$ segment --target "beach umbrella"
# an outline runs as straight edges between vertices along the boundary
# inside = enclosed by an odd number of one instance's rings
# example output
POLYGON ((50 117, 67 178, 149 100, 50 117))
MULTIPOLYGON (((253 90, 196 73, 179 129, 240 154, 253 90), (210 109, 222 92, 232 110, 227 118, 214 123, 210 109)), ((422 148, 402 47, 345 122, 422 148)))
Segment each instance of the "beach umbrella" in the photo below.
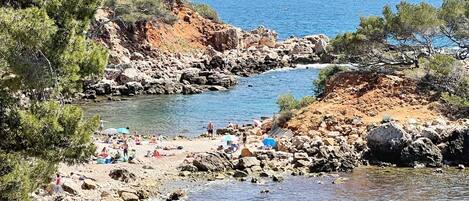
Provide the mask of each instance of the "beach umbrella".
POLYGON ((226 135, 222 137, 222 141, 225 147, 227 145, 228 141, 230 141, 234 143, 236 143, 238 141, 238 137, 237 137, 233 135, 226 135))
POLYGON ((263 142, 264 146, 269 147, 275 147, 276 143, 276 140, 274 138, 268 137, 264 139, 263 142))
POLYGON ((103 134, 108 135, 116 135, 118 132, 118 130, 114 128, 110 128, 106 129, 100 132, 103 134))
POLYGON ((130 134, 130 133, 129 129, 125 128, 118 128, 117 131, 119 133, 126 134, 130 134))

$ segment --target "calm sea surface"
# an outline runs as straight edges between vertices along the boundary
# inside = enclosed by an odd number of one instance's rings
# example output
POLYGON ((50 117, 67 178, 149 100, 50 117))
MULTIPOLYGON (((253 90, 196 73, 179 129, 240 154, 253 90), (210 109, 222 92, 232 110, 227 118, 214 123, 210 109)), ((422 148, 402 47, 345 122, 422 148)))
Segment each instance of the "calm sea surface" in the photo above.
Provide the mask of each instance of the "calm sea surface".
MULTIPOLYGON (((360 16, 381 15, 383 6, 388 5, 393 6, 400 2, 399 0, 193 0, 194 2, 207 3, 216 9, 221 19, 225 22, 239 27, 243 29, 250 30, 262 25, 276 31, 282 40, 290 36, 302 36, 323 33, 331 37, 346 31, 354 31, 359 22, 360 16)), ((443 0, 425 0, 429 3, 435 6, 440 6, 443 0)), ((408 0, 408 2, 423 2, 420 0, 408 0)))
POLYGON ((254 119, 258 119, 262 116, 271 116, 279 110, 276 101, 279 95, 290 93, 299 98, 304 96, 313 94, 313 80, 318 74, 318 68, 326 65, 309 65, 308 70, 304 66, 299 69, 284 69, 268 72, 252 77, 239 79, 239 84, 230 90, 219 92, 209 92, 193 95, 169 95, 137 97, 126 101, 98 103, 89 104, 84 106, 87 115, 99 114, 106 122, 105 127, 128 127, 144 134, 162 134, 171 135, 184 134, 190 136, 196 136, 203 132, 208 121, 213 121, 216 127, 226 127, 230 122, 239 124, 252 123, 254 119))
POLYGON ((249 182, 227 181, 215 181, 202 186, 192 187, 189 194, 189 200, 193 201, 216 200, 256 201, 260 200, 265 201, 276 200, 280 201, 287 200, 291 201, 318 200, 358 200, 356 201, 381 200, 385 201, 392 200, 411 200, 415 201, 438 200, 469 200, 469 174, 468 170, 445 169, 443 174, 434 173, 432 169, 390 168, 366 167, 357 169, 352 173, 344 173, 339 175, 347 179, 341 184, 332 184, 336 178, 328 176, 322 177, 289 177, 280 183, 276 183, 268 181, 263 184, 253 184, 249 182), (261 190, 269 189, 270 193, 260 193, 261 190))

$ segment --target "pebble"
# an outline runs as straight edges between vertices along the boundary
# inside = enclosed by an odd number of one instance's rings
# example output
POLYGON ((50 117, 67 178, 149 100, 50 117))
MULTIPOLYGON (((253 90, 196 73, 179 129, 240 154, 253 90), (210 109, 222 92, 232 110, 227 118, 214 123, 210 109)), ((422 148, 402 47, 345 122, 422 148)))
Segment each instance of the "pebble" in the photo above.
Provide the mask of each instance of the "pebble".
POLYGON ((443 173, 443 170, 440 168, 435 169, 433 172, 436 173, 443 173))
POLYGON ((458 169, 462 170, 466 168, 465 167, 463 164, 459 164, 457 168, 458 169))
POLYGON ((268 189, 264 189, 259 192, 264 194, 266 193, 269 193, 271 191, 268 189))

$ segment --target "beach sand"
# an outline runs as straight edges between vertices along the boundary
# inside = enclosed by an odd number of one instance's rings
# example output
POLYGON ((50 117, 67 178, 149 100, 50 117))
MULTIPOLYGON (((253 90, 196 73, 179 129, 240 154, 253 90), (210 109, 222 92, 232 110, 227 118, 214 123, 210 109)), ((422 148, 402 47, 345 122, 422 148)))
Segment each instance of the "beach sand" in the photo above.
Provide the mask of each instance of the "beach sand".
MULTIPOLYGON (((119 162, 116 164, 96 164, 96 160, 86 164, 70 166, 66 164, 60 164, 59 172, 63 176, 68 176, 71 172, 80 174, 96 180, 97 189, 93 190, 80 190, 78 193, 82 199, 91 200, 117 200, 118 195, 117 191, 122 189, 137 188, 149 189, 151 193, 156 193, 159 186, 166 181, 171 180, 176 178, 178 174, 177 167, 185 160, 187 155, 191 153, 204 152, 214 150, 221 143, 219 139, 199 138, 191 140, 187 139, 171 140, 164 141, 155 145, 144 141, 144 145, 135 145, 132 141, 128 150, 135 149, 136 153, 137 164, 132 164, 125 162, 119 162), (108 174, 115 169, 125 169, 136 175, 136 180, 128 183, 112 179, 108 174), (162 154, 174 154, 174 156, 162 156, 161 158, 145 157, 147 151, 153 151, 157 145, 161 147, 170 146, 183 146, 183 150, 158 150, 162 154), (103 191, 111 194, 104 199, 100 197, 103 191), (144 166, 151 167, 152 169, 144 168, 144 166)), ((109 147, 110 144, 96 142, 97 150, 100 151, 105 146, 109 147)), ((79 185, 83 182, 81 181, 64 178, 64 182, 74 182, 79 185)))

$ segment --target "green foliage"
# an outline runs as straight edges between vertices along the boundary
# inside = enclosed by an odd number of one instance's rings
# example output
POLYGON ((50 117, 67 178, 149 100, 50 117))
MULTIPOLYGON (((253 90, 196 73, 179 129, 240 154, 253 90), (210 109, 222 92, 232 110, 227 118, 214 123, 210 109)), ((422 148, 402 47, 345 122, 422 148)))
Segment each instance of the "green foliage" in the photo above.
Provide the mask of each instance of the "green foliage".
POLYGON ((469 54, 469 1, 465 0, 445 0, 439 12, 439 16, 445 23, 441 30, 444 35, 460 47, 462 50, 460 53, 460 58, 467 58, 467 54, 469 54))
POLYGON ((129 24, 133 24, 138 21, 149 20, 160 20, 168 24, 173 24, 177 21, 177 17, 167 8, 163 1, 159 0, 107 0, 104 5, 112 10, 113 10, 116 18, 119 18, 129 24))
POLYGON ((457 64, 455 58, 449 55, 437 54, 432 57, 428 58, 421 58, 419 63, 421 63, 424 68, 438 76, 448 76, 455 68, 457 64))
POLYGON ((414 64, 418 66, 419 57, 435 55, 438 49, 442 48, 447 44, 437 43, 437 39, 445 37, 460 47, 459 52, 460 58, 465 58, 469 53, 469 3, 465 0, 444 0, 441 9, 436 8, 429 4, 424 2, 414 4, 403 1, 398 4, 394 12, 388 5, 384 7, 382 16, 378 16, 362 17, 359 26, 356 31, 337 35, 332 41, 331 48, 334 53, 338 54, 347 61, 359 63, 365 66, 372 66, 377 64, 398 65, 407 65, 414 64))
POLYGON ((85 35, 95 11, 100 4, 100 0, 86 0, 75 1, 56 0, 52 1, 37 1, 37 5, 23 8, 0 7, 0 41, 5 41, 0 48, 0 62, 2 66, 2 74, 14 74, 22 81, 20 85, 14 85, 16 89, 20 88, 37 93, 44 93, 43 89, 54 88, 66 97, 81 89, 81 84, 77 82, 83 77, 91 75, 101 75, 107 63, 107 50, 101 46, 87 40, 85 35))
POLYGON ((296 100, 292 94, 285 94, 278 97, 277 103, 279 106, 281 112, 284 111, 290 111, 295 109, 299 109, 307 106, 311 104, 316 101, 316 98, 311 96, 306 96, 300 99, 301 100, 296 100))
POLYGON ((203 17, 207 19, 212 20, 216 22, 221 22, 216 11, 211 7, 207 4, 195 3, 190 3, 190 7, 196 12, 203 17))
POLYGON ((323 94, 326 86, 326 82, 330 79, 329 78, 336 74, 340 72, 349 71, 349 68, 345 66, 339 65, 330 65, 326 67, 322 69, 321 69, 318 76, 314 82, 315 90, 316 95, 318 96, 323 94))
POLYGON ((469 98, 466 97, 466 98, 460 96, 454 95, 452 95, 446 92, 442 93, 441 99, 447 103, 448 104, 454 107, 463 109, 464 108, 469 108, 469 98))
POLYGON ((59 162, 74 163, 84 162, 94 153, 95 149, 91 135, 98 126, 98 116, 88 120, 83 120, 83 113, 78 106, 61 106, 57 100, 71 95, 81 88, 81 79, 102 74, 107 62, 107 50, 102 46, 87 39, 86 34, 96 9, 101 5, 101 0, 34 0, 32 1, 3 1, 0 10, 0 73, 0 131, 2 138, 0 142, 0 200, 29 200, 29 194, 42 184, 49 181, 49 177, 56 171, 59 162), (22 94, 29 96, 31 102, 25 106, 19 106, 17 97, 22 94))

